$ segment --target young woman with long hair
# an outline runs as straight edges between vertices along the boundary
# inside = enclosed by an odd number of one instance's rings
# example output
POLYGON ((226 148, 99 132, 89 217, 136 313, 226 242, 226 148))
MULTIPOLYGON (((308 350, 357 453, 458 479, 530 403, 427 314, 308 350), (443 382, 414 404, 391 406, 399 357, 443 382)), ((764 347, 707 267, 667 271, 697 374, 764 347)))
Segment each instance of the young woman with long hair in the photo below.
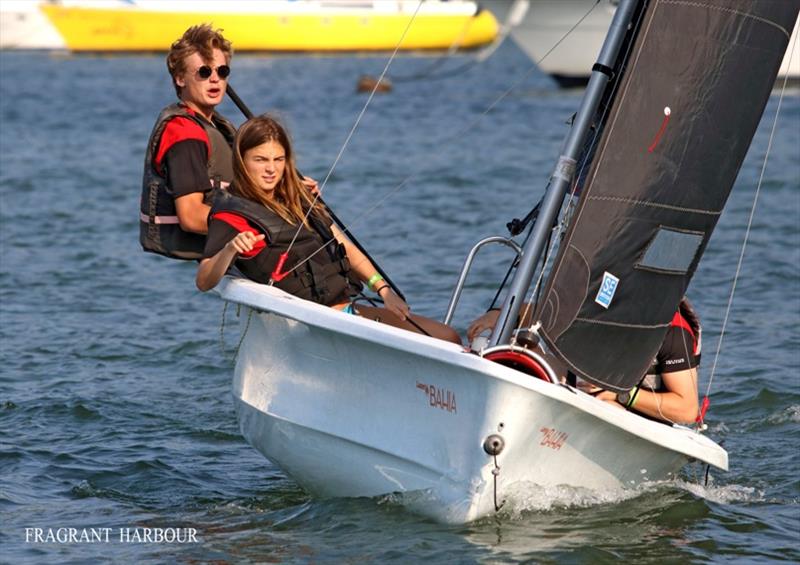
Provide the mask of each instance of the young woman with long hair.
POLYGON ((460 337, 453 329, 436 321, 411 313, 409 307, 389 286, 366 256, 333 224, 323 207, 303 184, 297 169, 291 141, 285 129, 272 117, 264 115, 249 120, 239 128, 234 143, 233 168, 234 180, 228 191, 217 198, 211 210, 207 243, 197 274, 198 289, 206 291, 214 287, 233 264, 248 278, 261 283, 270 283, 292 294, 346 312, 460 344, 460 337), (384 301, 384 307, 364 306, 353 302, 364 283, 384 301), (288 257, 283 264, 280 257, 287 252, 288 257))

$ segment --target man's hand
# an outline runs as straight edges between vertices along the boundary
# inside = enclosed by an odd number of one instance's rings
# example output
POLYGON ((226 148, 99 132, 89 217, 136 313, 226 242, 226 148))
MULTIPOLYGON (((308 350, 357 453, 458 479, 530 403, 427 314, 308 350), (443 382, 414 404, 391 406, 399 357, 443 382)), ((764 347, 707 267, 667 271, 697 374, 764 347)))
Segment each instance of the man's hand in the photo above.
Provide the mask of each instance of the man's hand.
POLYGON ((490 310, 471 323, 467 331, 467 337, 469 342, 473 341, 475 337, 487 330, 493 330, 497 323, 500 312, 499 310, 490 310))

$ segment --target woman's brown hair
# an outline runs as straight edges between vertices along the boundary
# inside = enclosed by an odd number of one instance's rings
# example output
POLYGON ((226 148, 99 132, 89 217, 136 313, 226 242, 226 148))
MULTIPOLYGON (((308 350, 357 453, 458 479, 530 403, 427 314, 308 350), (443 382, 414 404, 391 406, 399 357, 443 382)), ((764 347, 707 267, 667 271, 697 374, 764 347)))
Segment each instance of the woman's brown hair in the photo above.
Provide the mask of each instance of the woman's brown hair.
POLYGON ((226 62, 230 63, 233 52, 230 42, 223 37, 221 29, 214 30, 210 24, 200 24, 189 28, 184 32, 183 36, 173 43, 167 56, 166 61, 168 70, 173 80, 173 85, 179 98, 181 94, 181 88, 176 82, 176 77, 183 75, 186 71, 185 59, 196 52, 200 55, 204 62, 209 63, 213 62, 213 50, 218 49, 223 52, 226 62))
POLYGON ((233 193, 259 203, 272 210, 289 223, 294 225, 302 222, 309 227, 305 219, 307 210, 313 206, 313 211, 317 217, 328 219, 320 204, 314 201, 312 194, 303 184, 296 167, 295 159, 290 138, 284 127, 269 115, 261 115, 248 120, 239 129, 234 140, 233 161, 234 181, 230 189, 233 193), (248 173, 243 159, 247 151, 273 140, 284 148, 286 160, 283 176, 273 191, 271 197, 267 197, 248 173))

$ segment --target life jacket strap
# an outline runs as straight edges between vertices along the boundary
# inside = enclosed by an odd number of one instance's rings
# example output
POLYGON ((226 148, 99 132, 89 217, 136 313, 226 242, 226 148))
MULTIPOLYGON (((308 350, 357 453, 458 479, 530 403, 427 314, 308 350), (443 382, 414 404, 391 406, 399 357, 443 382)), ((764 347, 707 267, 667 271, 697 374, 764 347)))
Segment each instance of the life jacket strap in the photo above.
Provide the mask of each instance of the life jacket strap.
POLYGON ((155 216, 151 217, 145 214, 140 212, 140 221, 144 223, 151 224, 180 224, 178 216, 155 216))

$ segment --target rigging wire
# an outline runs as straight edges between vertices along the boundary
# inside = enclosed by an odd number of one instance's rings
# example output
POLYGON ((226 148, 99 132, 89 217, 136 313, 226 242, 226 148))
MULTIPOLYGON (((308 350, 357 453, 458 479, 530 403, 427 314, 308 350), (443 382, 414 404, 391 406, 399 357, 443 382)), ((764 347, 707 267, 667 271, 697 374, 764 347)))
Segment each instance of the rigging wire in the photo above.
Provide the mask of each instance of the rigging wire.
MULTIPOLYGON (((395 59, 401 45, 413 23, 422 5, 423 0, 419 0, 417 6, 380 75, 363 107, 340 149, 333 163, 327 173, 304 217, 302 222, 299 225, 283 257, 288 255, 301 231, 303 226, 307 221, 336 167, 355 132, 390 66, 395 59)), ((333 241, 333 239, 323 246, 323 248, 333 241)), ((295 269, 285 272, 286 275, 295 269)), ((303 264, 299 263, 295 268, 303 264)))
POLYGON ((513 27, 519 24, 529 8, 528 0, 515 0, 514 4, 510 7, 507 15, 495 40, 476 54, 468 59, 460 65, 446 71, 433 75, 432 73, 449 59, 456 54, 461 47, 463 40, 474 21, 475 16, 471 17, 460 36, 455 40, 446 53, 431 63, 426 69, 410 75, 402 76, 393 76, 387 77, 393 81, 401 83, 424 79, 435 80, 457 76, 489 58, 505 40, 513 27))
MULTIPOLYGON (((447 144, 451 142, 458 142, 501 102, 515 90, 537 70, 539 65, 593 12, 601 0, 595 0, 595 2, 567 32, 559 38, 556 42, 542 57, 532 64, 528 71, 522 75, 508 88, 495 99, 489 105, 483 112, 463 128, 459 129, 456 133, 444 139, 440 144, 447 144)), ((367 217, 387 200, 402 189, 414 178, 423 173, 415 172, 405 177, 393 188, 350 222, 346 229, 342 230, 346 235, 352 228, 367 217)), ((325 244, 283 273, 288 274, 300 267, 325 248, 329 244, 335 240, 330 238, 325 244)), ((367 103, 368 104, 380 82, 377 82, 367 103)), ((320 193, 325 185, 320 186, 320 193)))
MULTIPOLYGON (((724 336, 732 307, 733 300, 745 253, 760 193, 761 188, 773 142, 784 95, 788 82, 788 72, 786 73, 781 89, 768 143, 748 220, 747 226, 730 292, 711 371, 705 397, 709 395, 715 374, 724 336)), ((791 64, 797 42, 796 36, 789 58, 787 66, 791 64)))
MULTIPOLYGON (((470 17, 465 23, 459 34, 450 45, 445 53, 436 59, 426 68, 421 71, 409 75, 393 76, 387 77, 394 82, 410 82, 427 78, 439 67, 440 67, 460 49, 462 43, 474 21, 474 17, 470 17)), ((471 59, 468 63, 474 63, 471 59)), ((429 77, 432 78, 440 78, 438 77, 429 77)))

